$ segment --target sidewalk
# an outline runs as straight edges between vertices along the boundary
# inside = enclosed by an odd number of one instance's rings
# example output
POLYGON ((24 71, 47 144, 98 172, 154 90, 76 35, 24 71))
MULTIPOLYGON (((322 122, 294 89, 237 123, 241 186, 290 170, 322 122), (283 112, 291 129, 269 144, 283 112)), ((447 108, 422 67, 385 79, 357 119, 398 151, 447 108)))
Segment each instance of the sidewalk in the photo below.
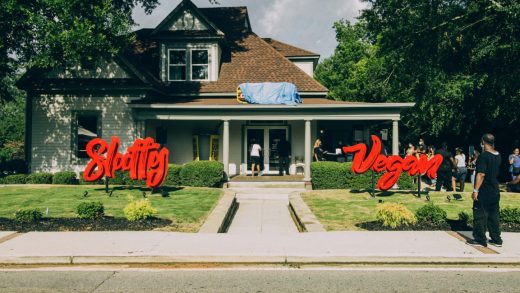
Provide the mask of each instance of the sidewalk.
MULTIPOLYGON (((500 248, 490 247, 500 254, 485 254, 443 231, 369 232, 331 232, 276 234, 216 234, 160 232, 33 232, 19 235, 6 241, 0 240, 0 264, 112 264, 135 263, 334 263, 357 264, 484 264, 520 264, 520 233, 503 233, 504 247, 500 248)), ((9 233, 1 232, 0 237, 9 237, 9 233)))
POLYGON ((298 233, 298 230, 289 213, 289 193, 296 191, 301 191, 301 189, 287 188, 232 188, 231 190, 236 193, 237 202, 239 203, 239 208, 228 231, 229 234, 247 234, 270 233, 280 234, 293 233, 298 233))

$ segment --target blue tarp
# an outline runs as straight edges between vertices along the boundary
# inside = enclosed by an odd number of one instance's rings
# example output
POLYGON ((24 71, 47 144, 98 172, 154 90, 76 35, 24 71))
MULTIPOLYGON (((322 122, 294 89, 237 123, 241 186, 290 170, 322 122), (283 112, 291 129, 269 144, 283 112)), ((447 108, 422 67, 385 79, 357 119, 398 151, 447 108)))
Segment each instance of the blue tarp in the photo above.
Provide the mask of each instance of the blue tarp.
POLYGON ((241 91, 246 101, 252 104, 276 104, 295 105, 301 103, 301 99, 294 84, 285 82, 277 83, 265 82, 267 83, 244 83, 239 85, 241 91))

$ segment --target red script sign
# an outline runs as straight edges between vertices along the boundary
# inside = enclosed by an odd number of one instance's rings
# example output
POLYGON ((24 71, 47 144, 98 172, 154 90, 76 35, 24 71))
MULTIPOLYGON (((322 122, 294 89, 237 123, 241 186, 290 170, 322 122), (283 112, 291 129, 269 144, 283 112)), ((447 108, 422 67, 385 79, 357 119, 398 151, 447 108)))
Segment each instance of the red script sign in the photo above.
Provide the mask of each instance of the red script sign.
POLYGON ((373 135, 371 137, 373 144, 369 154, 366 157, 367 147, 365 144, 358 144, 351 146, 342 148, 345 153, 354 153, 352 168, 353 172, 357 174, 361 174, 371 169, 376 172, 381 172, 386 171, 379 180, 376 187, 381 190, 388 190, 397 182, 402 172, 407 172, 411 176, 419 174, 425 174, 432 179, 436 178, 437 171, 441 164, 443 159, 441 155, 437 154, 430 159, 422 153, 418 159, 416 156, 410 156, 403 158, 395 155, 387 157, 381 153, 381 141, 377 136, 373 135))
POLYGON ((111 140, 111 144, 109 146, 106 141, 100 138, 91 139, 85 148, 88 155, 92 160, 88 164, 83 174, 83 178, 87 181, 95 181, 100 179, 104 176, 114 178, 115 171, 120 170, 129 171, 130 177, 134 180, 141 180, 146 179, 146 185, 152 188, 160 186, 163 182, 167 175, 168 159, 169 151, 165 148, 160 149, 160 145, 151 138, 137 139, 131 147, 129 147, 124 155, 118 152, 120 144, 120 139, 114 136, 111 140))

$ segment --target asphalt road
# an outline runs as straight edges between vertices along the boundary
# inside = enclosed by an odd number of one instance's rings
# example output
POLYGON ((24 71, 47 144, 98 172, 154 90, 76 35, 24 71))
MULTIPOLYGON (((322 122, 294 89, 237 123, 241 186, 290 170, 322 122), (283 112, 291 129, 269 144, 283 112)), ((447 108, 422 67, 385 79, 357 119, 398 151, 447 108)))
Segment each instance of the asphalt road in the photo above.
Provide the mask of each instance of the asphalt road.
POLYGON ((357 269, 353 268, 341 269, 319 268, 307 269, 266 268, 261 269, 250 268, 246 269, 232 269, 188 270, 184 269, 154 270, 107 270, 89 269, 76 271, 60 270, 56 271, 26 270, 0 270, 0 292, 150 292, 319 292, 520 292, 520 269, 514 269, 396 269, 392 268, 380 269, 357 269))

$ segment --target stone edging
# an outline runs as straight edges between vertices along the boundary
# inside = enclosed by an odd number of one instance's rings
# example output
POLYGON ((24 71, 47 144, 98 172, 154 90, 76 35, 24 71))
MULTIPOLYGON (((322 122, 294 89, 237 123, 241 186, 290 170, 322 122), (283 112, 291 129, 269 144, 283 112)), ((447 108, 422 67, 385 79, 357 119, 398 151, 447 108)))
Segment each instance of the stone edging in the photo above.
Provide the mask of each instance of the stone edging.
POLYGON ((292 192, 289 196, 289 207, 294 214, 298 225, 300 225, 303 231, 310 232, 326 232, 323 226, 315 216, 310 209, 303 200, 300 195, 300 192, 292 192))
POLYGON ((227 189, 223 189, 224 194, 216 206, 211 212, 200 229, 198 233, 220 233, 230 223, 229 218, 234 216, 235 207, 237 204, 235 195, 236 193, 227 189))

